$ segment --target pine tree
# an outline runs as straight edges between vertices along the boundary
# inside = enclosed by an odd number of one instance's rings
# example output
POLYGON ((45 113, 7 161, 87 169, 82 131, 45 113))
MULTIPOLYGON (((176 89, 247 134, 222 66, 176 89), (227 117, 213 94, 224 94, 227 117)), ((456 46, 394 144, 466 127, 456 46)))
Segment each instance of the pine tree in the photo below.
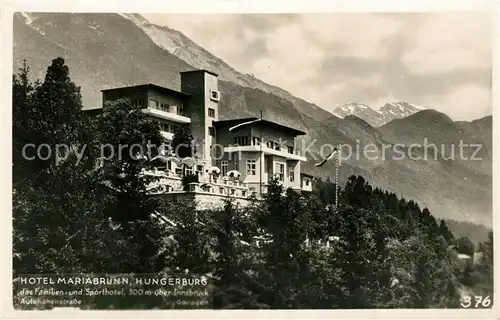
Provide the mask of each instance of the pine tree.
MULTIPOLYGON (((69 71, 63 60, 58 57, 49 67, 43 83, 33 85, 28 82, 28 66, 24 67, 13 83, 14 130, 18 135, 14 135, 14 153, 19 152, 24 143, 45 143, 53 149, 57 144, 72 146, 87 146, 82 158, 78 158, 77 148, 69 148, 68 157, 57 162, 52 157, 47 160, 26 160, 29 166, 18 166, 19 155, 14 157, 14 167, 19 168, 14 174, 13 221, 14 274, 29 273, 51 273, 156 272, 161 271, 165 263, 164 238, 164 229, 151 214, 157 207, 155 199, 147 195, 149 178, 142 174, 148 163, 137 158, 135 153, 124 152, 124 158, 113 157, 102 167, 96 166, 101 146, 108 143, 118 150, 118 144, 145 146, 148 141, 157 145, 163 140, 158 128, 146 119, 143 113, 130 107, 125 110, 119 106, 106 110, 105 114, 94 123, 82 115, 79 88, 69 79, 69 71)), ((97 301, 102 308, 120 302, 116 298, 97 301)))
POLYGON ((493 233, 492 231, 488 233, 488 238, 485 242, 481 243, 480 248, 481 256, 476 267, 475 278, 477 281, 474 287, 474 292, 482 295, 485 297, 489 295, 493 302, 494 285, 494 281, 495 281, 493 276, 494 272, 493 247, 493 233))
MULTIPOLYGON (((13 199, 14 255, 14 269, 16 273, 21 273, 85 271, 92 270, 101 260, 93 261, 91 257, 98 254, 100 247, 95 244, 100 234, 113 235, 106 220, 101 214, 103 204, 106 200, 96 192, 98 175, 88 164, 93 162, 90 154, 78 157, 73 147, 86 145, 92 141, 92 134, 81 116, 81 104, 79 91, 69 78, 69 72, 62 59, 57 58, 48 69, 44 83, 29 83, 29 67, 25 64, 13 81, 14 136, 14 195, 13 199), (53 153, 47 160, 33 159, 26 159, 22 153, 24 146, 31 143, 35 148, 44 142, 53 153), (61 149, 66 152, 55 153, 57 144, 68 147, 61 149)), ((106 243, 106 239, 102 238, 102 243, 106 243)))
POLYGON ((173 137, 171 144, 172 151, 174 152, 174 155, 180 158, 191 157, 196 153, 196 149, 194 145, 194 138, 187 127, 178 127, 173 137))
POLYGON ((163 269, 165 263, 156 256, 162 245, 161 239, 164 234, 158 220, 153 217, 159 207, 158 198, 149 196, 152 184, 156 182, 158 178, 145 174, 145 170, 150 168, 148 160, 157 153, 163 143, 163 139, 156 124, 149 120, 139 107, 135 106, 128 100, 116 100, 105 105, 103 112, 96 120, 99 134, 99 145, 103 147, 104 155, 102 170, 104 181, 112 200, 105 210, 105 214, 119 225, 123 236, 131 241, 131 251, 135 250, 136 258, 124 268, 120 272, 140 272, 144 273, 157 272, 163 269))

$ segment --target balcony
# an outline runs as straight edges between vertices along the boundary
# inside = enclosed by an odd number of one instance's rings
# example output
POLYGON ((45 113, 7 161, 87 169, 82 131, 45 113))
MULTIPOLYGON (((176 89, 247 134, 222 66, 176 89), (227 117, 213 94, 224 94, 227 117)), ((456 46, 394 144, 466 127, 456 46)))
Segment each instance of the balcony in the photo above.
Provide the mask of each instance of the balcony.
POLYGON ((178 112, 169 112, 160 110, 152 107, 148 107, 148 108, 143 109, 143 112, 151 116, 159 118, 166 120, 169 120, 174 122, 186 124, 191 123, 191 119, 187 117, 184 113, 178 112))
MULTIPOLYGON (((262 148, 262 152, 266 155, 270 155, 279 156, 289 160, 307 161, 306 157, 302 156, 296 151, 293 153, 289 153, 283 150, 278 150, 270 148, 263 144, 262 148)), ((261 146, 257 145, 246 145, 244 146, 232 146, 224 147, 224 152, 232 153, 237 152, 261 152, 261 146)))

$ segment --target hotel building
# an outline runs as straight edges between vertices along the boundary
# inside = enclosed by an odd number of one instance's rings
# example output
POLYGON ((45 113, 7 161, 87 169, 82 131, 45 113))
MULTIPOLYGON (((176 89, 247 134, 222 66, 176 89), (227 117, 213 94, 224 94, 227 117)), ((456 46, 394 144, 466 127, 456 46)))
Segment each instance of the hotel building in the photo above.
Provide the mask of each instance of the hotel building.
POLYGON ((219 203, 222 198, 232 197, 244 202, 252 195, 259 197, 266 193, 270 179, 277 178, 284 187, 297 190, 311 191, 312 176, 301 174, 301 165, 306 159, 297 148, 296 138, 305 132, 264 119, 256 118, 248 118, 219 120, 219 103, 223 98, 218 89, 218 74, 204 70, 195 70, 180 73, 181 81, 181 92, 152 84, 147 84, 102 90, 103 108, 108 101, 124 98, 130 99, 134 105, 141 106, 151 120, 158 122, 162 134, 167 141, 171 141, 177 128, 184 127, 190 130, 196 146, 196 153, 191 159, 172 159, 171 155, 166 155, 166 164, 146 173, 160 176, 161 194, 183 197, 194 197, 195 200, 208 203, 219 203), (193 174, 198 175, 198 182, 191 182, 187 192, 182 185, 182 175, 193 174), (232 128, 243 123, 248 124, 232 128))

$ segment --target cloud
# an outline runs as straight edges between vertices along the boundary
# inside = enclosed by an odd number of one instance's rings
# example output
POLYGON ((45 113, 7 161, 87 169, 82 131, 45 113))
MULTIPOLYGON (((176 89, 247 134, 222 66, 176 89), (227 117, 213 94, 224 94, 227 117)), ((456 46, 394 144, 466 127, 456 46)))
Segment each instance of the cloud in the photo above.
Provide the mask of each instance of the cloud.
POLYGON ((300 28, 310 35, 310 40, 320 43, 323 47, 328 48, 333 44, 337 50, 336 55, 342 57, 350 57, 368 59, 379 59, 385 57, 387 50, 382 41, 388 37, 397 34, 404 23, 386 16, 366 13, 339 13, 333 14, 302 15, 299 21, 300 28))
POLYGON ((297 96, 317 104, 327 110, 332 111, 336 106, 352 102, 365 103, 377 109, 389 101, 401 100, 434 108, 456 119, 475 118, 491 114, 491 66, 490 23, 488 14, 472 12, 443 12, 439 13, 346 13, 294 15, 290 14, 198 15, 147 15, 150 21, 179 30, 209 51, 223 60, 240 72, 253 74, 264 81, 282 88, 297 96), (460 100, 476 101, 466 103, 460 100))
POLYGON ((483 13, 454 13, 452 14, 430 14, 423 19, 415 33, 415 47, 403 55, 402 60, 409 69, 415 73, 442 72, 449 72, 459 68, 491 68, 490 21, 489 16, 483 13))
POLYGON ((255 76, 266 79, 272 83, 283 83, 285 88, 297 88, 304 84, 304 80, 315 75, 316 71, 315 66, 319 65, 323 59, 324 51, 322 47, 309 41, 307 34, 298 24, 280 25, 274 29, 271 34, 267 34, 264 39, 266 46, 266 50, 263 55, 257 56, 253 64, 250 66, 255 76))
POLYGON ((423 106, 431 106, 436 109, 445 109, 453 107, 453 113, 452 118, 455 120, 466 120, 477 119, 489 114, 491 114, 491 90, 474 84, 465 84, 456 87, 445 95, 435 95, 426 97, 423 101, 423 106))

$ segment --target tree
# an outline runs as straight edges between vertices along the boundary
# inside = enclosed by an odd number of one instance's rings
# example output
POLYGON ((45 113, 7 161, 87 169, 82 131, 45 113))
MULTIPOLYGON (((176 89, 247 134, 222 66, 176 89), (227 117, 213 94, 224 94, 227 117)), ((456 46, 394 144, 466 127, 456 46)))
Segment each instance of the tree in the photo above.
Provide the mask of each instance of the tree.
POLYGON ((440 234, 442 235, 447 243, 451 243, 451 242, 454 238, 453 234, 450 230, 446 224, 447 223, 443 220, 440 221, 439 230, 440 234))
POLYGON ((58 58, 49 66, 44 82, 32 84, 29 80, 29 67, 25 64, 18 75, 14 77, 13 88, 14 140, 14 158, 13 235, 14 269, 15 273, 85 272, 100 269, 102 260, 92 260, 100 254, 107 254, 97 242, 112 247, 107 241, 113 238, 114 233, 107 220, 101 213, 107 200, 105 196, 96 192, 99 173, 93 170, 94 161, 92 152, 77 155, 78 147, 93 143, 93 132, 82 116, 79 89, 69 80, 69 71, 63 60, 58 58), (36 147, 44 142, 52 152, 51 156, 44 160, 38 158, 28 159, 21 153, 25 145, 32 144, 36 147), (57 154, 57 145, 67 147, 60 149, 57 154))
MULTIPOLYGON (((150 178, 142 173, 148 165, 131 151, 133 145, 145 145, 149 141, 158 144, 162 138, 157 127, 147 120, 142 112, 122 103, 106 109, 103 115, 95 122, 82 115, 79 89, 70 81, 68 68, 59 57, 49 67, 43 83, 34 85, 27 81, 29 68, 25 66, 15 78, 13 85, 14 132, 21 134, 14 136, 14 153, 21 151, 23 144, 30 143, 36 144, 45 143, 53 149, 58 145, 69 145, 67 157, 54 161, 54 155, 48 160, 27 160, 14 155, 14 165, 13 226, 14 275, 25 273, 53 273, 76 272, 88 273, 111 272, 158 272, 163 268, 165 261, 164 229, 151 214, 159 206, 147 194, 150 178), (118 151, 120 145, 128 144, 122 157, 111 157, 101 166, 97 166, 102 146, 108 144, 118 151), (86 146, 85 150, 79 155, 77 146, 86 146)), ((116 304, 118 298, 98 300, 100 307, 116 304)))
POLYGON ((472 257, 474 253, 475 249, 475 247, 471 240, 467 237, 460 237, 454 241, 454 246, 456 251, 459 253, 468 255, 472 257))
POLYGON ((12 105, 12 117, 13 125, 12 129, 13 135, 13 180, 14 188, 18 187, 18 182, 22 181, 30 178, 33 170, 31 167, 33 163, 25 158, 29 157, 30 159, 34 154, 31 149, 27 150, 23 148, 34 140, 36 136, 33 131, 34 124, 37 122, 35 117, 33 117, 34 113, 33 94, 39 83, 33 84, 29 78, 29 68, 25 59, 22 68, 19 69, 19 73, 13 76, 12 105), (23 156, 23 149, 25 152, 27 157, 23 156))
POLYGON ((116 100, 105 105, 103 112, 96 120, 98 129, 100 146, 106 146, 107 153, 101 169, 103 174, 103 182, 107 187, 112 200, 105 209, 105 214, 119 225, 123 237, 130 240, 132 245, 130 251, 135 253, 135 258, 122 267, 121 272, 136 272, 149 273, 161 270, 164 266, 164 261, 157 256, 162 244, 161 239, 164 234, 158 220, 152 217, 156 212, 159 205, 158 199, 150 196, 151 186, 158 178, 144 173, 148 168, 148 146, 161 146, 163 139, 157 125, 150 121, 138 106, 134 106, 129 100, 116 100))
POLYGON ((193 143, 194 138, 188 128, 184 127, 178 127, 175 132, 172 140, 171 145, 173 151, 175 155, 180 158, 191 157, 196 153, 196 149, 193 143))
POLYGON ((481 255, 475 270, 475 276, 477 280, 475 284, 474 289, 475 293, 480 294, 484 296, 489 296, 493 301, 494 285, 494 275, 493 244, 493 233, 491 230, 488 234, 488 239, 484 242, 480 244, 480 249, 481 255))
POLYGON ((229 309, 238 308, 252 308, 260 305, 249 287, 250 277, 244 270, 248 265, 246 262, 248 256, 248 252, 253 249, 249 247, 251 241, 243 244, 244 234, 251 227, 248 223, 249 221, 244 219, 244 212, 230 200, 226 200, 223 209, 212 212, 212 216, 210 228, 210 233, 215 236, 216 243, 213 249, 215 254, 214 265, 214 284, 216 288, 213 299, 213 307, 218 309, 221 308, 229 309))

